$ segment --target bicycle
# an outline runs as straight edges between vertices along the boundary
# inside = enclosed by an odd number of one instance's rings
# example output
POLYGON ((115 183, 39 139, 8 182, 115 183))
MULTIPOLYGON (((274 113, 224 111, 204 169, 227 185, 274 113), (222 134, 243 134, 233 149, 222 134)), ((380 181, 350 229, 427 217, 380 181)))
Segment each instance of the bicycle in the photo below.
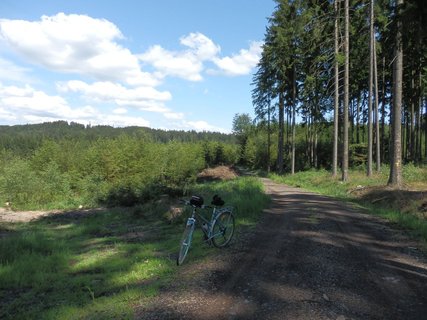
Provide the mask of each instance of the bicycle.
POLYGON ((186 257, 191 244, 194 230, 197 222, 196 217, 202 221, 202 229, 205 241, 210 245, 213 244, 214 246, 219 248, 224 247, 230 242, 233 236, 235 227, 235 220, 232 207, 221 207, 224 205, 224 201, 217 195, 215 195, 211 203, 214 206, 203 205, 203 198, 199 196, 192 196, 190 200, 180 200, 184 204, 192 207, 192 214, 187 220, 186 225, 180 244, 180 248, 177 259, 177 265, 181 265, 186 257), (212 213, 210 219, 205 217, 197 211, 198 209, 212 209, 212 213))

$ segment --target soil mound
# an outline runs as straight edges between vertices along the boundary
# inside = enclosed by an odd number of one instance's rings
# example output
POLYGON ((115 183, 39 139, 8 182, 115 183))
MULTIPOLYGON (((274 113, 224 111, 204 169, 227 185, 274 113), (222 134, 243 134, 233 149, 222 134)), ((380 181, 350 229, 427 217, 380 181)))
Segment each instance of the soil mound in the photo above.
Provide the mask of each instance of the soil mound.
POLYGON ((208 181, 230 180, 236 178, 238 175, 235 169, 229 166, 217 166, 219 167, 205 169, 198 175, 197 179, 199 182, 208 181))

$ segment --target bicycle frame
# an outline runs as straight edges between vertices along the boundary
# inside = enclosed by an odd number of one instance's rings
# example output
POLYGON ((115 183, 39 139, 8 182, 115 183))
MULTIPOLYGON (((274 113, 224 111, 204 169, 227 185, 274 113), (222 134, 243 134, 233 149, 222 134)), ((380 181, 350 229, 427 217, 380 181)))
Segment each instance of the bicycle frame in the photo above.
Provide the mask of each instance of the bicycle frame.
POLYGON ((177 258, 177 264, 181 265, 186 257, 192 242, 193 233, 197 223, 202 224, 202 228, 205 240, 208 244, 220 248, 226 246, 231 239, 234 233, 235 220, 234 219, 232 207, 223 207, 219 208, 216 206, 211 206, 200 204, 200 201, 195 203, 185 200, 181 200, 181 202, 192 207, 192 211, 186 222, 186 226, 180 243, 180 249, 177 258), (210 218, 197 211, 199 210, 208 209, 212 209, 210 218))
POLYGON ((212 209, 212 213, 210 217, 210 220, 201 214, 196 210, 200 207, 197 207, 191 204, 192 208, 192 212, 191 216, 187 219, 187 223, 194 223, 196 227, 198 220, 199 217, 202 222, 203 223, 201 224, 206 223, 207 227, 207 231, 203 228, 201 228, 204 233, 206 237, 205 241, 209 243, 214 236, 212 228, 215 222, 215 221, 220 214, 225 211, 229 211, 232 212, 233 208, 231 207, 218 208, 214 206, 201 205, 200 209, 212 209))

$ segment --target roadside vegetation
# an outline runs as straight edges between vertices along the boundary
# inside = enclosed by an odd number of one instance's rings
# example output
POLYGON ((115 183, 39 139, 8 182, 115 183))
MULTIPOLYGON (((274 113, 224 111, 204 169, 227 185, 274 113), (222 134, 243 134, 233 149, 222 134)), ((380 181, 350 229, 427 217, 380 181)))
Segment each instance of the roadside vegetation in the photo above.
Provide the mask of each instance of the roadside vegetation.
MULTIPOLYGON (((127 208, 96 209, 84 211, 66 211, 48 216, 28 223, 0 224, 0 319, 131 319, 135 307, 145 303, 156 294, 162 286, 166 286, 175 278, 177 269, 175 259, 187 212, 179 210, 177 198, 163 197, 164 198, 127 208)), ((256 178, 245 177, 226 181, 216 181, 194 185, 189 193, 201 194, 208 203, 214 194, 220 194, 227 204, 235 207, 237 232, 235 241, 238 241, 240 235, 256 224, 262 210, 267 204, 269 200, 263 191, 262 185, 256 178)), ((190 264, 221 252, 203 243, 201 234, 195 233, 195 240, 186 263, 190 264)))
POLYGON ((0 202, 14 210, 53 209, 69 209, 81 206, 87 208, 103 206, 131 206, 144 203, 166 193, 172 195, 185 194, 196 179, 198 173, 207 167, 221 164, 232 165, 238 160, 238 147, 233 143, 232 137, 214 133, 198 134, 194 132, 175 132, 175 139, 164 132, 141 128, 125 129, 106 127, 86 127, 76 124, 57 122, 38 126, 10 127, 0 127, 0 202))

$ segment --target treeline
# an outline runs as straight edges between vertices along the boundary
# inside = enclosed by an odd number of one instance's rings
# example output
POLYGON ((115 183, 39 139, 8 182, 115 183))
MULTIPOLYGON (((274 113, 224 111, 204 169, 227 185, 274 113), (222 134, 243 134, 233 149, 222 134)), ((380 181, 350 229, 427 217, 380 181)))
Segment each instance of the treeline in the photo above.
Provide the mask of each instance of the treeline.
POLYGON ((313 164, 319 149, 319 137, 330 134, 330 123, 333 127, 330 142, 332 150, 328 157, 332 166, 332 173, 336 175, 337 167, 341 167, 343 182, 348 179, 349 156, 352 145, 365 146, 367 176, 371 176, 374 163, 377 171, 384 162, 390 165, 390 185, 401 186, 401 162, 422 163, 427 157, 427 22, 427 5, 425 0, 318 0, 314 1, 292 0, 275 0, 277 5, 269 20, 266 30, 262 54, 254 79, 253 100, 257 123, 263 124, 272 139, 277 135, 277 161, 273 164, 276 171, 283 172, 287 166, 292 173, 296 170, 298 154, 297 138, 298 122, 307 128, 307 137, 313 164), (290 135, 290 157, 286 159, 287 149, 286 135, 290 135), (366 133, 365 140, 361 138, 362 131, 366 133))
POLYGON ((122 205, 132 205, 150 200, 164 193, 182 194, 193 184, 199 172, 206 167, 222 164, 234 164, 238 159, 238 150, 232 136, 215 133, 177 132, 165 132, 143 128, 86 127, 78 124, 61 122, 36 125, 2 127, 0 137, 0 200, 15 208, 69 208, 81 206, 89 207, 103 205, 113 206, 122 205))
POLYGON ((163 143, 171 141, 187 142, 210 141, 214 141, 226 143, 232 143, 235 139, 233 135, 216 132, 204 132, 154 129, 146 127, 129 127, 117 128, 109 126, 95 126, 85 125, 73 122, 61 121, 56 121, 39 124, 35 124, 8 126, 0 126, 0 150, 4 149, 23 156, 29 155, 42 144, 45 139, 57 141, 68 139, 72 139, 80 141, 92 141, 96 140, 100 137, 109 138, 116 138, 123 134, 137 138, 146 138, 152 141, 163 143))
MULTIPOLYGON (((263 121, 254 123, 249 114, 236 114, 233 121, 233 128, 239 148, 240 154, 240 163, 254 169, 260 169, 278 172, 277 162, 278 158, 279 132, 279 125, 276 119, 272 119, 269 125, 263 121)), ((295 160, 295 172, 313 169, 321 169, 332 170, 333 137, 333 122, 324 120, 318 124, 318 133, 314 135, 311 127, 304 123, 295 124, 295 160)), ((349 154, 349 166, 353 169, 366 170, 367 161, 368 135, 368 128, 365 121, 356 126, 351 126, 349 133, 350 137, 349 154)), ((291 173, 293 130, 292 125, 285 121, 284 128, 283 166, 282 173, 291 173)), ((389 139, 386 139, 383 146, 384 150, 383 157, 388 158, 390 154, 390 146, 389 139)), ((389 137, 390 132, 388 123, 385 127, 385 135, 389 137)), ((409 158, 405 158, 405 163, 410 163, 409 158)))

